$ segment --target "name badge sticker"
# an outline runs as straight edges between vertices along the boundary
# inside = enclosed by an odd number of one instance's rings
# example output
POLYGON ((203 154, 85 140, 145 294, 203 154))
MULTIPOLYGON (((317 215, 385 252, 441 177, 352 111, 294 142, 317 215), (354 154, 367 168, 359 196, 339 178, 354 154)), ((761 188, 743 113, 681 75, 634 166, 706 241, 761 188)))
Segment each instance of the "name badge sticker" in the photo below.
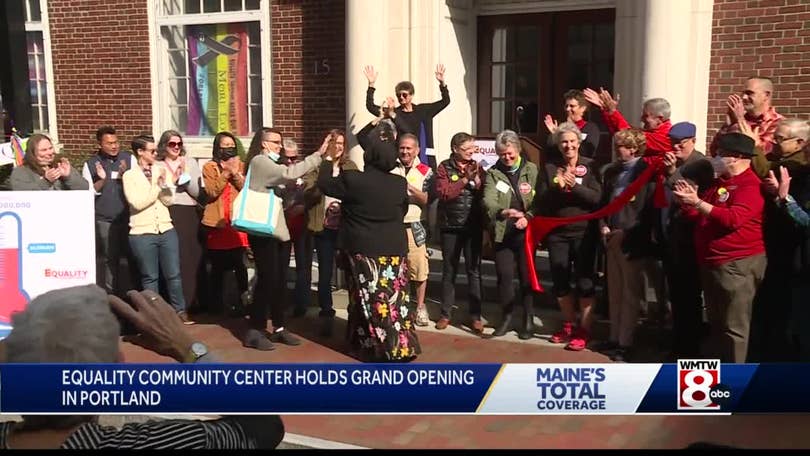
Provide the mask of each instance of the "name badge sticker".
POLYGON ((497 190, 502 193, 507 193, 509 192, 511 187, 506 183, 502 181, 499 181, 496 185, 496 190, 497 190))

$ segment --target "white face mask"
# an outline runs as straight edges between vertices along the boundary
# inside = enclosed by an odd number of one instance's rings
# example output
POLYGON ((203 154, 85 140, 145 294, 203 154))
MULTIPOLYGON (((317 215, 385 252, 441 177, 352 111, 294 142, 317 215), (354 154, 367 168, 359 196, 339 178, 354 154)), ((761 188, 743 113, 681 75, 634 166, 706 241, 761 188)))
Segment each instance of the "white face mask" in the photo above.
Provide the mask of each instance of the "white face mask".
POLYGON ((716 177, 728 175, 729 171, 727 163, 725 158, 719 156, 711 157, 711 163, 713 167, 716 177))

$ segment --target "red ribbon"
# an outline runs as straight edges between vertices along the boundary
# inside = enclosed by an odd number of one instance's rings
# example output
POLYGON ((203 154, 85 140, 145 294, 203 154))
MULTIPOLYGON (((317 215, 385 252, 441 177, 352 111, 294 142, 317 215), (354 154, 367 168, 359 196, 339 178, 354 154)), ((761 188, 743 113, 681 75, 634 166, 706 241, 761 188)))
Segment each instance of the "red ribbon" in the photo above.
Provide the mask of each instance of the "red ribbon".
POLYGON ((607 217, 617 212, 633 198, 655 175, 662 176, 663 162, 661 158, 657 157, 649 160, 649 165, 622 193, 612 200, 609 204, 594 212, 577 216, 560 218, 536 216, 532 218, 526 229, 525 242, 525 250, 529 273, 530 284, 535 292, 544 292, 535 268, 535 253, 536 245, 544 240, 547 235, 557 227, 583 221, 607 217))

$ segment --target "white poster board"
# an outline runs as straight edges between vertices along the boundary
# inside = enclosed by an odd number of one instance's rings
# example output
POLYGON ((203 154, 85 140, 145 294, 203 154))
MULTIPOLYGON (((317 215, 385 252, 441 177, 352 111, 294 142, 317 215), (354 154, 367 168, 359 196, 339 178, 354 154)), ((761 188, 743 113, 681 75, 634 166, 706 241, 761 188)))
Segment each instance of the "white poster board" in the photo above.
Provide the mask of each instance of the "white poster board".
POLYGON ((477 139, 473 141, 478 147, 478 152, 474 153, 472 158, 486 170, 495 164, 498 159, 495 149, 495 141, 491 139, 477 139))
POLYGON ((94 203, 94 192, 77 190, 73 191, 0 191, 0 339, 10 332, 10 315, 24 309, 30 300, 48 291, 96 282, 94 203))

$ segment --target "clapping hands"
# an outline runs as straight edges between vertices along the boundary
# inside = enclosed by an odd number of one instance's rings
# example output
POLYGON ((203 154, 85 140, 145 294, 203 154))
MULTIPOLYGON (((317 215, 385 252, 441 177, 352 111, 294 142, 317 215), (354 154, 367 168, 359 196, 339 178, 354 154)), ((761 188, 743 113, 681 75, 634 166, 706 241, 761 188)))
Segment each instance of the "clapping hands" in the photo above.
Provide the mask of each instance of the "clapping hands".
POLYGON ((779 169, 780 176, 778 180, 773 170, 769 171, 768 175, 763 182, 765 189, 769 194, 777 196, 782 200, 786 199, 789 193, 790 183, 792 179, 787 168, 780 166, 779 169))
POLYGON ((740 122, 744 120, 745 110, 743 102, 741 97, 737 94, 733 94, 728 97, 727 102, 728 111, 727 112, 727 124, 730 125, 740 122))
POLYGON ((688 181, 682 179, 677 181, 676 181, 673 187, 673 194, 682 205, 688 205, 693 206, 700 200, 697 191, 697 187, 689 183, 688 181))

